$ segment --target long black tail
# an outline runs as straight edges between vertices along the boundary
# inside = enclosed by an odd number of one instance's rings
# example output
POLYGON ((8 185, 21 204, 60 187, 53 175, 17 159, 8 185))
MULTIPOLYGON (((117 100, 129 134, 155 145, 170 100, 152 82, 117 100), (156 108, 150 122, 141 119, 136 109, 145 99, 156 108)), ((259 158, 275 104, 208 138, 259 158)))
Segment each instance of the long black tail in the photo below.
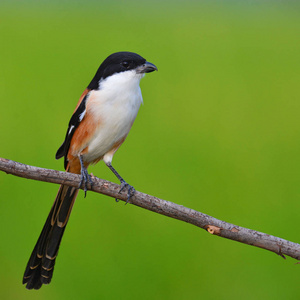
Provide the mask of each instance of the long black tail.
POLYGON ((28 262, 23 279, 23 284, 27 284, 26 289, 40 289, 43 284, 49 284, 52 279, 55 261, 57 256, 61 240, 66 226, 75 200, 78 193, 78 189, 71 187, 62 185, 59 190, 57 196, 49 214, 45 224, 28 262))

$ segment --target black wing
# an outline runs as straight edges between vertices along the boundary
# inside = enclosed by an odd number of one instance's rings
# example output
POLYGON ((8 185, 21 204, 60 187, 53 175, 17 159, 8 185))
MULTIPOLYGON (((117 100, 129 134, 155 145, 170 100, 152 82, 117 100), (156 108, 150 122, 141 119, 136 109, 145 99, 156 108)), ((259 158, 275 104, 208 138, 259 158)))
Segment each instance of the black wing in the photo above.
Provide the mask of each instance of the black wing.
POLYGON ((77 109, 72 116, 69 123, 68 128, 65 139, 63 143, 57 151, 56 154, 56 159, 58 159, 64 156, 65 157, 64 161, 64 165, 65 169, 66 169, 68 161, 67 160, 67 154, 69 150, 71 140, 76 129, 78 127, 84 116, 86 111, 86 104, 87 96, 90 94, 87 94, 83 99, 77 109))

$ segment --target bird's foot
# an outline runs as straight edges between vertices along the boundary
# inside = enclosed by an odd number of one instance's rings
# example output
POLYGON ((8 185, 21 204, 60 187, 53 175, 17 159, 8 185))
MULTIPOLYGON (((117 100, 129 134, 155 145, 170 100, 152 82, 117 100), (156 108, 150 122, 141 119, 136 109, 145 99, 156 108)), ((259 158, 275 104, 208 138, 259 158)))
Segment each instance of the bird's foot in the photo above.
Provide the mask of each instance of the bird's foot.
POLYGON ((92 188, 93 182, 90 175, 89 176, 88 172, 86 168, 81 168, 81 180, 79 186, 79 188, 84 187, 85 196, 83 197, 86 197, 86 195, 88 188, 88 183, 90 184, 90 188, 91 186, 92 188))
MULTIPOLYGON (((127 192, 127 199, 125 204, 127 204, 130 200, 130 198, 134 195, 135 191, 135 188, 127 183, 125 180, 121 180, 121 187, 119 191, 119 193, 120 195, 122 191, 127 187, 128 191, 127 192)), ((115 200, 118 202, 120 200, 116 198, 115 200)))

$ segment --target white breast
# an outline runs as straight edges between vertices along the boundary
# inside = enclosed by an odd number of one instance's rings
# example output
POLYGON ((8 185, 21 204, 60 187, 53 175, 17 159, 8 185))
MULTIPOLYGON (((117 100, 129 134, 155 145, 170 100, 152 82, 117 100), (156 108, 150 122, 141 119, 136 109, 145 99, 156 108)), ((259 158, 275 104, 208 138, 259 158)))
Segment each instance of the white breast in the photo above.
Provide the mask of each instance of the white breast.
POLYGON ((104 156, 113 146, 115 144, 127 135, 135 119, 142 101, 142 96, 139 84, 140 80, 143 76, 133 71, 126 71, 109 77, 101 82, 100 83, 100 89, 96 91, 92 91, 87 101, 86 109, 88 114, 93 117, 96 121, 99 120, 99 125, 94 135, 87 146, 88 146, 88 151, 84 156, 85 161, 90 162, 104 156))

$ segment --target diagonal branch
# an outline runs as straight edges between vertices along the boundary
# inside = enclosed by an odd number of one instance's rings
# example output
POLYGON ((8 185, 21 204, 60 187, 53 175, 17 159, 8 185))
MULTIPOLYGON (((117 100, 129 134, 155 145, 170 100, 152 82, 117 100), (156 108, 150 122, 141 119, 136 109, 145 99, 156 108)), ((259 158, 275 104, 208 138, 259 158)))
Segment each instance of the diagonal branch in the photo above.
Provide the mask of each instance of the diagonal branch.
MULTIPOLYGON (((215 235, 265 249, 273 252, 285 258, 285 254, 300 261, 300 245, 268 234, 245 228, 219 220, 213 217, 171 202, 167 201, 136 191, 134 195, 130 200, 131 204, 138 206, 163 215, 189 223, 199 227, 214 235, 215 235)), ((26 165, 10 160, 0 158, 0 169, 8 174, 35 180, 78 187, 80 180, 80 175, 26 165)), ((90 190, 115 198, 125 201, 127 200, 127 192, 119 193, 120 186, 114 183, 92 176, 94 184, 90 190)))

